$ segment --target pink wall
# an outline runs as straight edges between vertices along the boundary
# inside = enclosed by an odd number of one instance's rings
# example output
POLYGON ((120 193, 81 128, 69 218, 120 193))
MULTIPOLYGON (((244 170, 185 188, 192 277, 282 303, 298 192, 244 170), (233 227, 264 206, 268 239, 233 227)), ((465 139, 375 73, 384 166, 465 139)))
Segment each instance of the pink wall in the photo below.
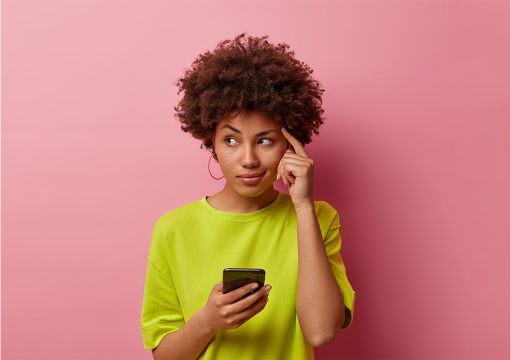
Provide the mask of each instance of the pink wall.
POLYGON ((343 256, 357 299, 353 326, 339 333, 334 345, 316 349, 317 359, 509 359, 509 229, 509 135, 510 1, 186 1, 36 1, 2 1, 2 359, 151 359, 150 351, 143 350, 140 328, 140 315, 151 230, 158 217, 167 211, 219 191, 225 181, 214 181, 207 172, 208 152, 199 149, 199 143, 180 131, 173 109, 179 98, 173 84, 198 54, 245 30, 252 35, 269 34, 271 42, 287 42, 300 60, 309 64, 326 90, 324 103, 326 122, 315 141, 305 148, 316 163, 315 198, 327 201, 338 209, 343 227, 343 256))

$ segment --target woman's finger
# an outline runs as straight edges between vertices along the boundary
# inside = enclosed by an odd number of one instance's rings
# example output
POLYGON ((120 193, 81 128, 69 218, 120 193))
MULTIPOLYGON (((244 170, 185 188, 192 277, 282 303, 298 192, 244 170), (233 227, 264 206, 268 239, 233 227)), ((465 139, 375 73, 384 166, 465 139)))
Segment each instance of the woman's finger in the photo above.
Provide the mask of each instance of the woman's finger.
POLYGON ((283 169, 283 161, 284 159, 282 158, 277 168, 277 178, 281 178, 285 186, 289 186, 287 185, 291 182, 290 181, 286 175, 284 170, 283 169))
MULTIPOLYGON (((283 176, 286 176, 286 178, 290 178, 292 177, 296 178, 299 177, 306 176, 310 168, 306 165, 298 164, 287 162, 286 163, 283 169, 283 176)), ((291 182, 294 183, 294 181, 291 182)))
POLYGON ((298 140, 292 135, 283 127, 282 126, 281 131, 286 139, 290 142, 294 149, 296 154, 309 158, 304 148, 298 140))
POLYGON ((282 162, 281 167, 285 165, 287 163, 294 163, 294 164, 307 166, 307 165, 311 164, 311 159, 305 159, 302 157, 298 158, 294 157, 290 157, 286 156, 281 160, 282 162))
POLYGON ((310 158, 306 158, 302 156, 292 153, 285 153, 282 158, 284 159, 286 158, 290 159, 294 159, 302 161, 308 161, 312 160, 310 158))
MULTIPOLYGON (((285 165, 285 163, 289 161, 290 160, 287 160, 283 157, 280 162, 278 166, 277 171, 280 179, 281 177, 283 181, 285 186, 289 186, 290 183, 294 183, 294 179, 286 173, 284 169, 285 165)), ((296 161, 295 159, 292 161, 296 161)))
POLYGON ((235 326, 238 327, 242 325, 258 313, 262 311, 266 305, 268 299, 268 295, 264 295, 254 303, 254 305, 255 309, 246 309, 242 311, 237 314, 237 320, 233 321, 239 325, 235 326))
POLYGON ((305 158, 299 155, 297 155, 293 153, 285 153, 281 159, 277 167, 277 172, 279 173, 281 169, 282 163, 285 159, 293 160, 296 161, 300 161, 304 163, 305 164, 309 163, 312 159, 308 158, 305 158))
MULTIPOLYGON (((311 164, 312 160, 310 159, 305 159, 302 157, 299 158, 286 156, 281 159, 281 161, 278 167, 278 171, 281 177, 285 175, 285 173, 284 169, 286 168, 287 164, 292 164, 305 167, 305 168, 310 169, 311 164)), ((306 172, 305 174, 302 175, 306 175, 306 172)))
POLYGON ((289 186, 289 184, 294 184, 294 180, 293 176, 286 172, 283 164, 279 173, 283 181, 285 186, 289 186))

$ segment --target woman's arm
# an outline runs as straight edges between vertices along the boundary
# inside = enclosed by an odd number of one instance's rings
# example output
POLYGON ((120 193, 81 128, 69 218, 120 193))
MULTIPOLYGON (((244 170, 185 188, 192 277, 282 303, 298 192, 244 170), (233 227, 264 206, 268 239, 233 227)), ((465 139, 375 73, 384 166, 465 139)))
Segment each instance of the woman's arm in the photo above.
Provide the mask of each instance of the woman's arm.
POLYGON ((154 360, 191 359, 196 360, 205 348, 213 338, 217 331, 211 330, 206 326, 203 315, 203 308, 201 308, 179 329, 166 335, 161 341, 158 347, 152 350, 154 360))
POLYGON ((315 209, 313 197, 314 169, 314 161, 309 157, 301 143, 282 126, 281 132, 293 147, 296 153, 288 149, 279 162, 277 179, 281 176, 284 183, 288 187, 297 215, 298 271, 298 282, 296 308, 299 323, 305 338, 311 345, 316 347, 329 345, 334 341, 338 331, 344 322, 345 308, 342 292, 335 277, 329 261, 315 209))
POLYGON ((337 332, 343 324, 345 317, 345 307, 342 292, 335 278, 327 255, 313 202, 303 206, 295 207, 297 215, 298 266, 298 283, 296 307, 297 314, 301 329, 307 341, 314 347, 327 346, 335 340, 337 332))

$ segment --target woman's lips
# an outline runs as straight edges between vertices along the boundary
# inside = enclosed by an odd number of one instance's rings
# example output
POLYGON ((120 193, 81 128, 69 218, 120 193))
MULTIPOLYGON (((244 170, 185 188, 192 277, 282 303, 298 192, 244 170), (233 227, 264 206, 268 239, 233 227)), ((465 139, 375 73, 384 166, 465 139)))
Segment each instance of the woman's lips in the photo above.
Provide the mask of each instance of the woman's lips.
POLYGON ((244 177, 238 177, 239 180, 247 184, 253 184, 259 182, 262 178, 266 172, 265 170, 260 176, 256 177, 249 177, 251 178, 244 177))

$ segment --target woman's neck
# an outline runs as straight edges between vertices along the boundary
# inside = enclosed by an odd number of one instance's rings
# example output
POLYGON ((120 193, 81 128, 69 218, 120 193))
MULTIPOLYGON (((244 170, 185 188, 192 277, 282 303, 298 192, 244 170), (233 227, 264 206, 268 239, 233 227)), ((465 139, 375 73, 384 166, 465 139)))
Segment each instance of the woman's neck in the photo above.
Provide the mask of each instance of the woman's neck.
POLYGON ((279 192, 271 186, 259 195, 251 197, 242 196, 236 192, 226 183, 224 189, 214 195, 207 198, 208 203, 214 208, 221 211, 235 213, 242 213, 240 214, 255 212, 269 205, 275 200, 279 192))

